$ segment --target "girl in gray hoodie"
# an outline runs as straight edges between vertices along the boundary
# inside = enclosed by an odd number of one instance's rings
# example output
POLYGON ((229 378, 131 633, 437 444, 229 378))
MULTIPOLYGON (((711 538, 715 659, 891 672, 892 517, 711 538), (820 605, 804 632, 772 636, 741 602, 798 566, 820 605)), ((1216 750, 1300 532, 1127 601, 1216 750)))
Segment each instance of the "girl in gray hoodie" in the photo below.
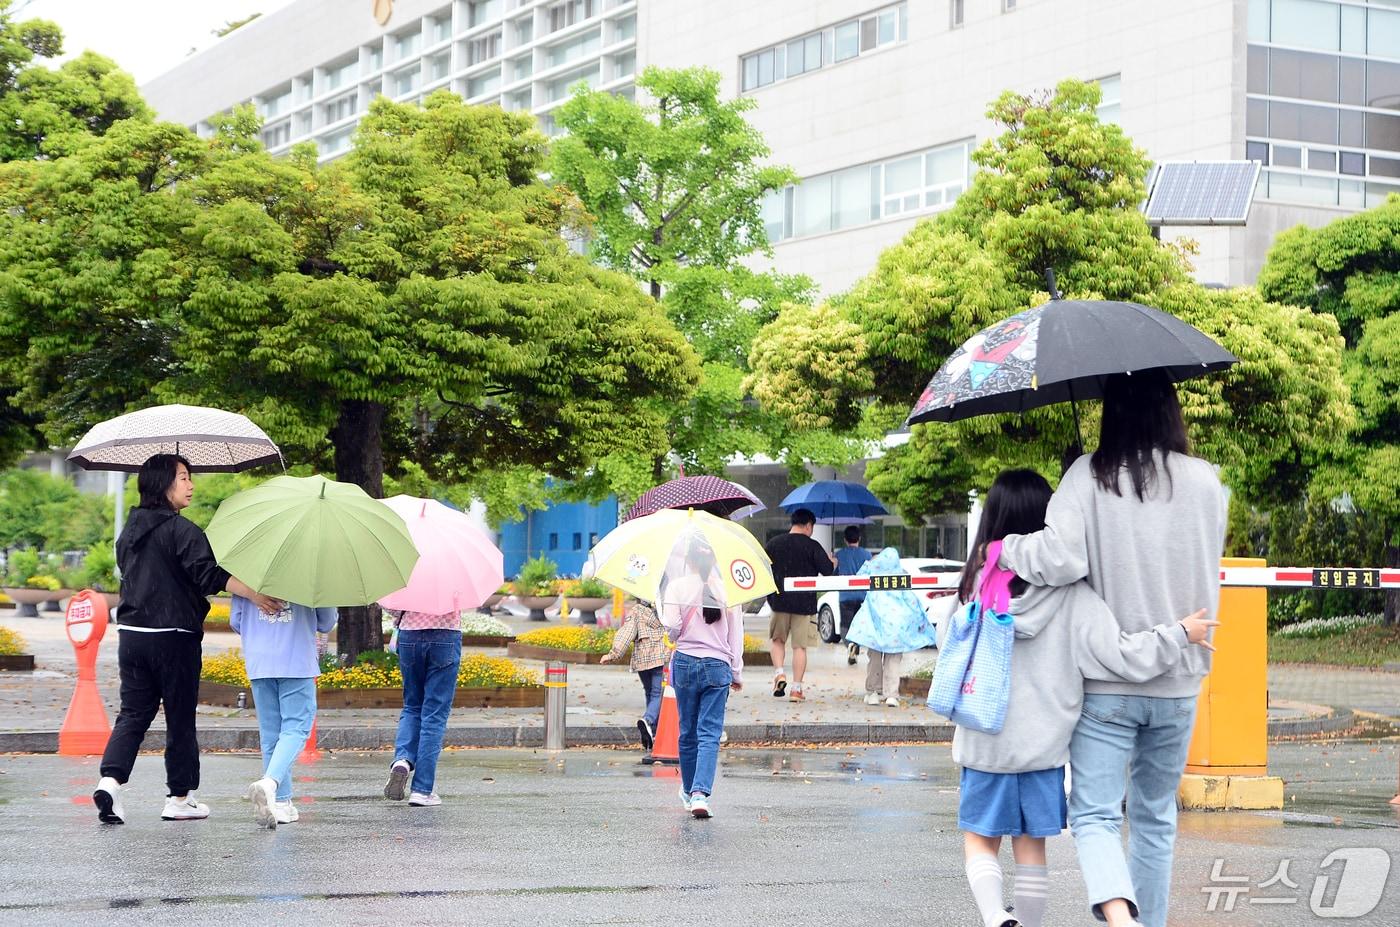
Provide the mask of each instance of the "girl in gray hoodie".
MULTIPOLYGON (((1203 610, 1179 621, 1131 634, 1121 632, 1103 600, 1083 581, 1061 587, 1031 586, 1019 578, 1013 581, 1011 610, 1015 631, 1009 701, 1003 729, 994 735, 957 727, 952 756, 962 768, 959 825, 965 833, 966 874, 985 927, 1041 927, 1049 889, 1044 840, 1066 827, 1065 766, 1068 761, 1070 739, 1080 715, 1085 678, 1151 679, 1174 668, 1190 643, 1210 647, 1205 637, 1216 622, 1205 619, 1203 610), (1016 869, 1014 918, 1004 907, 1002 871, 996 855, 1003 837, 1012 836, 1016 869)), ((975 597, 987 545, 1010 534, 1025 534, 1042 528, 1052 490, 1042 475, 1029 470, 1010 470, 999 475, 989 491, 978 531, 950 612, 975 597)), ((941 639, 952 622, 946 618, 938 624, 941 639)))

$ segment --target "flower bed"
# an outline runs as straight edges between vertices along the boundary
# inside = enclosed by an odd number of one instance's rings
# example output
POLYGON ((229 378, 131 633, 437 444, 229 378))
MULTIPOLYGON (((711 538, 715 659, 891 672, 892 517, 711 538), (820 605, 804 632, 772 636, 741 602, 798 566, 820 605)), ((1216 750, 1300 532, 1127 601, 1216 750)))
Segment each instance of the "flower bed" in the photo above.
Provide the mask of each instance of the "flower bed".
POLYGON ((545 628, 520 634, 507 648, 508 655, 516 658, 551 660, 587 664, 599 664, 602 658, 611 648, 615 634, 613 630, 569 626, 545 628))
POLYGON ((506 646, 516 638, 510 626, 495 618, 475 612, 468 612, 463 615, 461 623, 463 646, 495 647, 506 646))
POLYGON ((27 644, 20 634, 8 628, 0 627, 0 671, 32 671, 34 667, 34 656, 26 652, 27 644))
MULTIPOLYGON (((475 654, 463 656, 453 707, 529 707, 544 705, 544 689, 535 673, 521 668, 509 659, 475 654)), ((402 676, 393 654, 372 657, 348 667, 334 667, 323 672, 317 682, 319 708, 397 708, 402 706, 402 676)), ((252 706, 252 693, 241 654, 235 651, 223 655, 206 657, 201 675, 200 700, 211 704, 234 706, 239 692, 246 693, 247 705, 252 706)))
POLYGON ((929 662, 915 670, 910 674, 899 678, 899 694, 909 697, 927 698, 935 666, 935 662, 929 662))
POLYGON ((211 606, 204 623, 204 631, 209 632, 232 632, 230 621, 231 605, 215 601, 211 606))

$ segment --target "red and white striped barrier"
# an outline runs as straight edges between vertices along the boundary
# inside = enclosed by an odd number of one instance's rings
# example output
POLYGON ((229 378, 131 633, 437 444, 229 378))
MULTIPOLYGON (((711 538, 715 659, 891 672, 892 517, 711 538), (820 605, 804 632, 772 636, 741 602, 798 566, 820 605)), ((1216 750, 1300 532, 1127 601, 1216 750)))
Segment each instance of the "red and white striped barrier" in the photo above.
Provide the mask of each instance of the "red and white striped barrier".
MULTIPOLYGON (((1400 569, 1340 567, 1333 568, 1297 567, 1222 567, 1220 571, 1221 585, 1244 587, 1285 587, 1352 590, 1400 589, 1400 569)), ((784 591, 886 591, 906 589, 933 589, 952 592, 958 586, 960 574, 956 572, 913 575, 828 576, 792 577, 784 581, 784 591)))

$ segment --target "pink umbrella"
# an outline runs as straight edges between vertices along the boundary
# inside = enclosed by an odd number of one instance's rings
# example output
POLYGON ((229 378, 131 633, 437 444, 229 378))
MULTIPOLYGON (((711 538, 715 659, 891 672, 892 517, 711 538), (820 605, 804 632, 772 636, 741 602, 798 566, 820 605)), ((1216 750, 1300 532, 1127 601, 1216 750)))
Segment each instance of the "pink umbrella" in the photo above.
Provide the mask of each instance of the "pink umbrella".
POLYGON ((405 587, 379 600, 384 608, 439 614, 478 607, 504 582, 503 554, 467 515, 436 501, 403 495, 397 495, 381 501, 403 518, 420 556, 405 587))

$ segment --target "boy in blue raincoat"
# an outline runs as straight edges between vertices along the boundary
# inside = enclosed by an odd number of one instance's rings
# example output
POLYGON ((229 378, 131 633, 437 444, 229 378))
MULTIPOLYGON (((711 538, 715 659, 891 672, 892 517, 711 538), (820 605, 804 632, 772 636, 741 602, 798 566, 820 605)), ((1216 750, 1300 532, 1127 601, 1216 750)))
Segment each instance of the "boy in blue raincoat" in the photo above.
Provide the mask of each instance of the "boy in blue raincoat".
MULTIPOLYGON (((911 590, 873 591, 867 594, 846 635, 847 640, 866 648, 869 662, 865 682, 865 704, 898 707, 898 685, 900 666, 904 653, 936 645, 936 633, 915 593, 911 590)), ((906 575, 907 571, 901 568, 897 548, 887 547, 860 568, 858 575, 906 575)))

